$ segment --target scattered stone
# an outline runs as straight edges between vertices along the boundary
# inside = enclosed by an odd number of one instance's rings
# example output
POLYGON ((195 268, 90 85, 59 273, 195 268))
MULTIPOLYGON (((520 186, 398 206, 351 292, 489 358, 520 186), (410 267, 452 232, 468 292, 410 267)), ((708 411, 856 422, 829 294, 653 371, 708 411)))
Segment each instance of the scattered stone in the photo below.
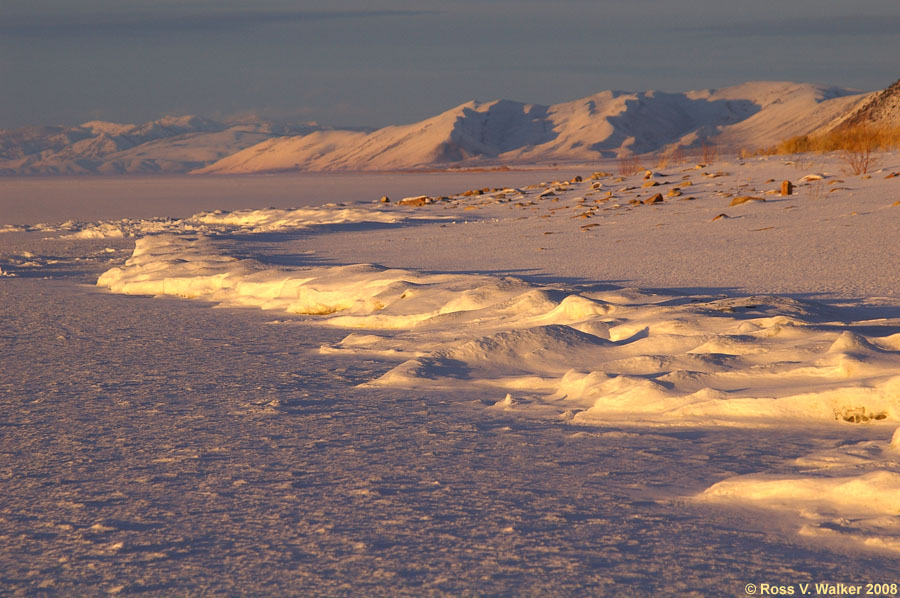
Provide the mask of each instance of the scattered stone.
POLYGON ((644 174, 644 179, 650 179, 654 175, 653 171, 649 170, 646 170, 644 174))
POLYGON ((898 200, 894 202, 890 205, 897 207, 895 206, 900 206, 900 200, 898 200))
POLYGON ((676 187, 676 188, 671 189, 667 194, 668 197, 678 197, 682 195, 682 193, 680 189, 676 187))
POLYGON ((730 218, 727 214, 721 213, 719 215, 715 216, 712 220, 713 222, 722 219, 728 219, 730 218))
POLYGON ((829 185, 833 185, 838 184, 846 182, 845 181, 841 179, 834 179, 827 184, 829 185))
POLYGON ((482 195, 483 191, 479 189, 474 189, 476 190, 468 190, 466 191, 461 195, 466 196, 473 196, 482 195))
POLYGON ((769 179, 765 181, 766 184, 770 183, 775 182, 775 179, 769 179))
POLYGON ((656 181, 653 180, 649 180, 642 184, 642 187, 646 188, 650 187, 657 186, 660 184, 656 181))
POLYGON ((799 180, 802 182, 808 182, 825 179, 825 176, 821 174, 816 174, 814 173, 806 175, 799 180))
POLYGON ((900 172, 891 172, 893 173, 889 173, 885 178, 886 179, 888 179, 900 176, 900 172))
POLYGON ((628 204, 633 205, 641 205, 642 203, 640 200, 636 199, 632 199, 628 201, 628 204))
POLYGON ((693 185, 692 181, 688 180, 686 180, 681 183, 681 186, 691 186, 693 185))
POLYGON ((658 193, 643 201, 643 204, 648 205, 655 204, 665 202, 661 193, 658 193))
POLYGON ((749 196, 739 196, 732 199, 729 206, 735 206, 752 201, 756 201, 765 202, 765 199, 761 197, 749 196))
POLYGON ((399 205, 415 206, 418 207, 431 204, 433 203, 433 199, 425 195, 420 195, 422 196, 417 196, 404 198, 399 201, 399 205))
POLYGON ((583 181, 583 178, 579 175, 577 175, 571 179, 571 183, 579 183, 583 181))
POLYGON ((598 179, 608 177, 612 174, 604 171, 597 171, 599 172, 594 172, 591 176, 592 179, 598 179))
POLYGON ((389 197, 385 195, 386 196, 382 196, 380 200, 380 203, 389 203, 390 201, 389 197))
POLYGON ((792 181, 786 180, 781 183, 781 196, 787 196, 792 195, 793 190, 793 186, 792 181))

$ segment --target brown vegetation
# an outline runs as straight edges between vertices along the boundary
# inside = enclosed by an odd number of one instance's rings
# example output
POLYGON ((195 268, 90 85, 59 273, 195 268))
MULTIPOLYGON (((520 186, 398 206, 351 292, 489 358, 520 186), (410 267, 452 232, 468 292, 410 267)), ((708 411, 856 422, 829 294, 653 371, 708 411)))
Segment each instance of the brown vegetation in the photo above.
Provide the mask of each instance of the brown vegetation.
POLYGON ((621 156, 617 159, 618 171, 621 176, 631 176, 637 174, 643 170, 638 155, 628 154, 630 155, 621 156))
POLYGON ((787 139, 768 149, 759 151, 759 155, 776 155, 837 152, 853 174, 866 174, 875 164, 875 151, 900 148, 900 128, 876 128, 864 124, 850 127, 842 127, 819 135, 802 135, 787 139))

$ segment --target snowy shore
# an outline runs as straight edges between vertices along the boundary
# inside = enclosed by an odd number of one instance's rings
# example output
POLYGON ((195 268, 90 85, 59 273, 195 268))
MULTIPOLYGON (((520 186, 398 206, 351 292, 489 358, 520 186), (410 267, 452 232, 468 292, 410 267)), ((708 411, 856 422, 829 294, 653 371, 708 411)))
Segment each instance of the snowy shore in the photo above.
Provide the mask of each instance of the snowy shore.
MULTIPOLYGON (((551 437, 564 431, 581 439, 623 437, 637 450, 651 450, 656 435, 700 434, 695 453, 682 447, 702 472, 688 489, 669 476, 635 482, 635 496, 652 491, 655 500, 679 501, 685 511, 715 508, 718 514, 763 509, 784 540, 879 559, 900 551, 900 441, 890 439, 900 424, 900 204, 900 155, 885 154, 879 171, 866 178, 844 174, 837 156, 789 162, 777 157, 694 167, 688 163, 625 176, 607 172, 513 186, 489 187, 380 203, 378 188, 336 204, 288 208, 200 211, 190 216, 43 224, 0 222, 0 263, 5 285, 34 284, 43 274, 85 268, 101 288, 119 294, 148 296, 128 304, 136 316, 168 296, 220 305, 216 318, 243 322, 265 350, 291 352, 290 337, 304 335, 302 359, 354 369, 351 395, 399 405, 411 400, 464 405, 471 423, 505 421, 551 437), (732 429, 731 472, 703 464, 732 429), (755 438, 765 439, 766 457, 739 462, 755 438), (779 194, 782 179, 797 185, 792 196, 779 194), (781 434, 792 439, 782 453, 775 439, 781 434)), ((274 397, 259 408, 279 413, 290 401, 274 397)), ((346 379, 320 390, 326 394, 350 388, 346 379)), ((692 588, 732 588, 695 579, 692 588)), ((199 360, 214 381, 214 360, 199 360)), ((745 533, 756 529, 749 519, 740 524, 745 533)), ((676 518, 677 508, 661 517, 676 518)))

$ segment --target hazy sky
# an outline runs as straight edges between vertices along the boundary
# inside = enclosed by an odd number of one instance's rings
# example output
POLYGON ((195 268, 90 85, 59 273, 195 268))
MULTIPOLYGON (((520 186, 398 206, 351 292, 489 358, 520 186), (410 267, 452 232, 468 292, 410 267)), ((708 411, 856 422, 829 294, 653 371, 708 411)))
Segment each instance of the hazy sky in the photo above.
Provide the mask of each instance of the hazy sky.
POLYGON ((730 85, 750 80, 789 80, 825 83, 868 90, 882 88, 900 78, 900 7, 897 0, 545 0, 302 0, 0 0, 0 128, 35 124, 75 124, 94 119, 136 123, 167 114, 198 114, 220 117, 243 113, 336 125, 381 125, 416 121, 466 101, 505 98, 546 104, 578 98, 606 89, 678 91, 730 85))

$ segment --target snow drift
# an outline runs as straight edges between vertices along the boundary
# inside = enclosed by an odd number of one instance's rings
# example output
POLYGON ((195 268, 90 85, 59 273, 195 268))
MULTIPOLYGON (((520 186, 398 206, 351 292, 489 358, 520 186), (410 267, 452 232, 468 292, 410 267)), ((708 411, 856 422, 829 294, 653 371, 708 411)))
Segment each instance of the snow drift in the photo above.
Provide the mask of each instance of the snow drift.
MULTIPOLYGON (((829 422, 896 421, 900 416, 900 335, 890 333, 889 322, 871 324, 872 333, 866 336, 831 318, 816 305, 782 297, 764 296, 684 302, 641 292, 576 293, 508 278, 467 274, 434 274, 362 264, 333 267, 279 268, 227 255, 227 244, 213 235, 163 234, 138 238, 132 257, 122 266, 101 275, 97 284, 118 293, 177 296, 312 316, 323 325, 361 331, 322 351, 385 357, 401 363, 371 384, 472 393, 488 397, 511 393, 541 413, 556 413, 578 422, 624 422, 751 425, 779 425, 812 421, 829 422)), ((195 223, 207 221, 228 225, 230 230, 260 231, 259 223, 273 219, 269 211, 249 212, 201 215, 184 222, 191 226, 182 233, 196 233, 195 223)), ((334 221, 323 209, 323 221, 334 221)))

